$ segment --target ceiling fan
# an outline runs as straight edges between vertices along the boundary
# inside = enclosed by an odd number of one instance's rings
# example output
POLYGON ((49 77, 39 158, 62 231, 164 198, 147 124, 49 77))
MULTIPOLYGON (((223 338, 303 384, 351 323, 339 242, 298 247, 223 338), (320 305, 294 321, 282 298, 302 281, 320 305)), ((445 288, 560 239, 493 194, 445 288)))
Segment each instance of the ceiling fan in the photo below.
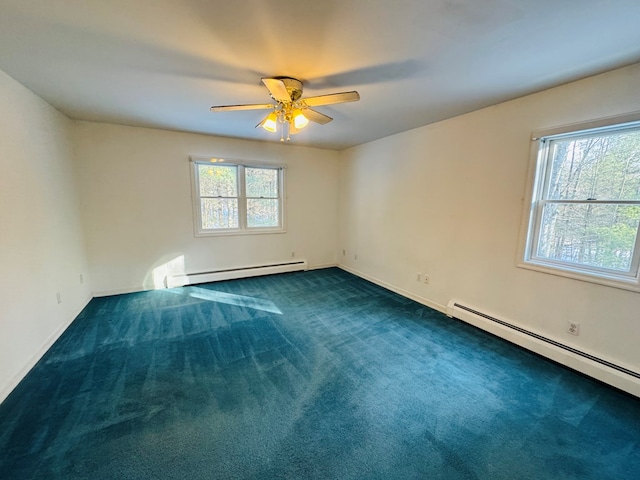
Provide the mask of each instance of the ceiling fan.
POLYGON ((261 127, 271 132, 277 132, 280 124, 281 141, 285 141, 285 128, 286 130, 286 140, 290 140, 289 135, 296 134, 311 121, 321 124, 329 123, 333 119, 309 107, 358 101, 360 97, 357 91, 352 91, 302 98, 303 86, 301 81, 292 77, 278 76, 261 79, 275 103, 237 105, 219 106, 212 106, 210 111, 215 112, 241 110, 266 109, 273 110, 255 128, 261 127))

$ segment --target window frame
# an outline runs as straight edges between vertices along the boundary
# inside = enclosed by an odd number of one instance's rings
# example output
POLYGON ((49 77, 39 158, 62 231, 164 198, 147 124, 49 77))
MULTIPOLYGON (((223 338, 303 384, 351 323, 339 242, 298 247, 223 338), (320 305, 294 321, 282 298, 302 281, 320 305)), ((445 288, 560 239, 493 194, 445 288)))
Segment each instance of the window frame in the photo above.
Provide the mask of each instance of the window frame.
POLYGON ((595 266, 585 266, 548 258, 541 258, 536 255, 545 204, 550 203, 589 204, 598 205, 614 204, 619 205, 628 204, 639 205, 639 201, 613 200, 568 200, 550 199, 546 197, 551 174, 551 162, 549 162, 549 146, 551 141, 566 138, 588 137, 623 130, 640 129, 640 111, 634 113, 574 124, 533 132, 531 139, 531 150, 526 193, 523 204, 523 211, 518 252, 517 267, 633 291, 640 291, 640 225, 636 237, 630 269, 628 273, 595 266))
POLYGON ((286 233, 286 209, 285 176, 286 166, 282 164, 219 158, 220 157, 199 156, 191 155, 190 159, 192 202, 194 229, 194 236, 199 237, 264 234, 286 233), (201 199, 210 197, 201 197, 199 181, 198 165, 212 165, 237 167, 237 197, 217 197, 221 198, 238 198, 238 228, 225 228, 209 229, 203 228, 201 199), (279 225, 275 227, 248 227, 247 222, 247 200, 251 198, 264 198, 262 197, 246 197, 245 168, 269 169, 278 171, 278 209, 279 225))

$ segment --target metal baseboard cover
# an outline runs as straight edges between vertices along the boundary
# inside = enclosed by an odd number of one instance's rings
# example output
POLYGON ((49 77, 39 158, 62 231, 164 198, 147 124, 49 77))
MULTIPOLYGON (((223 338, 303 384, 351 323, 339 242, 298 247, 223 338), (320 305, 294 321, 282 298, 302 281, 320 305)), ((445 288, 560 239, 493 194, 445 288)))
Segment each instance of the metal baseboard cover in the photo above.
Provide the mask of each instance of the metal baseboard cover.
POLYGON ((178 287, 188 285, 234 279, 298 271, 303 271, 308 270, 308 265, 306 260, 297 260, 297 261, 231 268, 210 271, 168 276, 165 281, 168 288, 178 287))
POLYGON ((523 328, 497 318, 461 304, 454 302, 450 307, 448 312, 449 316, 455 317, 453 309, 460 309, 495 323, 519 332, 564 350, 602 365, 640 380, 640 373, 634 371, 606 360, 582 351, 570 346, 523 328))

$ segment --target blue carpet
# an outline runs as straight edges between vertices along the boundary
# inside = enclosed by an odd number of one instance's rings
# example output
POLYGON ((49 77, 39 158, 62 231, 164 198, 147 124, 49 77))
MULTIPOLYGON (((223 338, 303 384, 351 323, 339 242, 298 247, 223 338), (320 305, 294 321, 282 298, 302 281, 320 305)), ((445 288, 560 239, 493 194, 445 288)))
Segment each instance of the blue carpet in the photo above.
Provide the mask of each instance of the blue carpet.
POLYGON ((94 299, 0 407, 0 478, 11 479, 393 479, 640 479, 640 401, 536 356, 478 330, 335 268, 94 299))

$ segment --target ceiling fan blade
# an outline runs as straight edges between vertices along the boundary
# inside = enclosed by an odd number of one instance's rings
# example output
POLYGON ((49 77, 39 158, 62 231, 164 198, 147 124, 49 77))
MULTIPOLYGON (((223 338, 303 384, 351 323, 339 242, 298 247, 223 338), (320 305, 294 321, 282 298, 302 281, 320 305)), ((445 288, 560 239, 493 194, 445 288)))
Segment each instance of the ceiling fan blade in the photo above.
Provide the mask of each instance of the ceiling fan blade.
POLYGON ((358 101, 360 97, 357 91, 352 91, 348 92, 345 92, 325 95, 309 97, 303 99, 303 102, 308 106, 317 106, 349 102, 358 101))
POLYGON ((263 83, 269 91, 272 97, 279 102, 283 102, 284 103, 292 101, 291 97, 287 89, 285 83, 281 79, 275 78, 261 78, 263 83))
POLYGON ((237 105, 217 106, 213 106, 209 109, 213 112, 231 111, 244 110, 270 109, 272 109, 275 107, 273 104, 247 104, 245 105, 237 105))
POLYGON ((266 122, 268 118, 268 115, 262 119, 255 127, 256 128, 262 127, 266 122))
POLYGON ((303 115, 309 120, 321 124, 325 124, 333 120, 332 118, 328 116, 316 111, 306 107, 303 111, 303 115))

